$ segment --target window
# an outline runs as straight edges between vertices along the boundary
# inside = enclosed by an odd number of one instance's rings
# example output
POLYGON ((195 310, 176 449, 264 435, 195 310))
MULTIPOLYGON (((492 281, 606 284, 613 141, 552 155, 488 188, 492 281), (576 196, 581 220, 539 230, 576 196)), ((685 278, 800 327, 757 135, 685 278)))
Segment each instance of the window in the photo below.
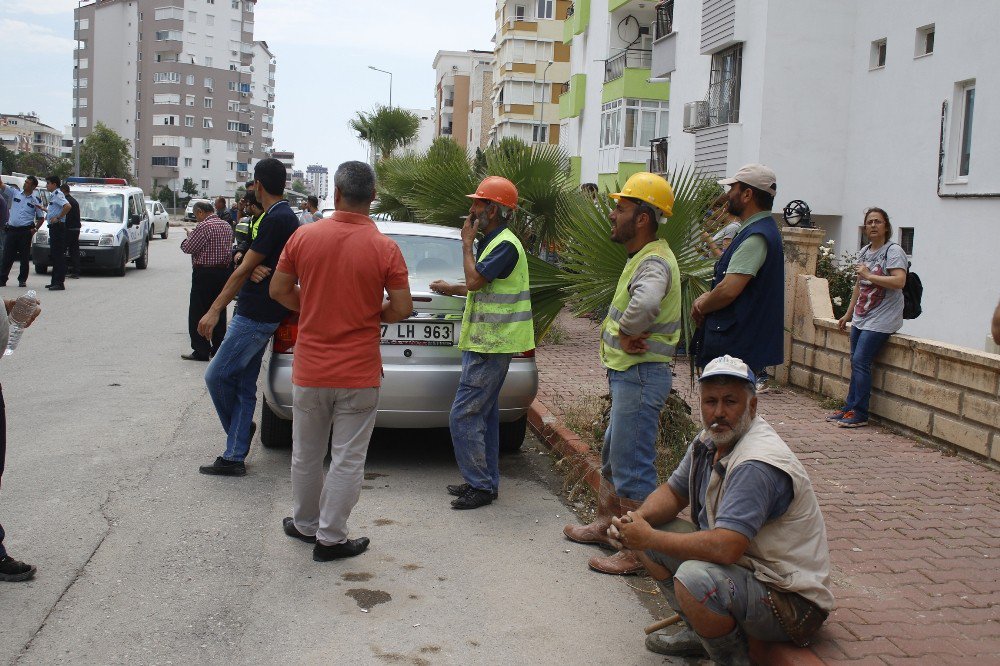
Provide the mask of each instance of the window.
POLYGON ((532 142, 547 142, 548 129, 547 125, 532 125, 532 142))
POLYGON ((975 80, 962 85, 960 92, 960 115, 961 129, 959 134, 960 138, 958 176, 963 178, 968 177, 970 170, 972 130, 975 94, 975 80))
POLYGON ((198 22, 197 21, 197 13, 194 11, 188 11, 188 21, 193 24, 198 22))
POLYGON ((172 93, 170 94, 154 94, 154 104, 180 104, 180 95, 172 93))
POLYGON ((553 0, 537 0, 537 8, 536 19, 553 19, 553 0))
POLYGON ((209 180, 205 179, 204 179, 202 180, 201 181, 201 187, 203 191, 207 191, 210 189, 210 185, 209 180))
POLYGON ((253 13, 254 11, 254 3, 249 1, 245 1, 244 4, 244 11, 248 13, 253 13))
POLYGON ((179 117, 176 115, 165 114, 167 115, 159 114, 153 116, 154 125, 169 125, 173 126, 179 124, 179 117))
POLYGON ((213 98, 209 97, 205 97, 203 101, 204 105, 204 108, 209 109, 213 108, 213 98))
POLYGON ((77 60, 77 67, 80 69, 88 69, 89 67, 89 59, 85 58, 84 58, 77 60))
POLYGON ((187 167, 191 167, 193 162, 192 158, 186 157, 184 159, 184 166, 187 167))
POLYGON ((233 141, 227 141, 226 150, 228 151, 235 152, 237 149, 237 142, 233 141))
POLYGON ((210 56, 206 56, 204 60, 204 62, 205 66, 212 67, 214 63, 214 58, 210 56))
POLYGON ((192 147, 193 143, 193 139, 190 137, 184 137, 184 146, 188 148, 192 147))
POLYGON ((89 82, 87 78, 80 78, 76 80, 79 82, 78 83, 78 87, 82 89, 88 88, 89 82))
POLYGON ((870 65, 870 70, 880 69, 884 67, 886 62, 887 45, 887 41, 885 38, 871 42, 870 65))
POLYGON ((76 21, 76 30, 85 30, 89 29, 89 19, 86 18, 76 21))
POLYGON ((227 121, 227 129, 230 131, 234 131, 246 133, 250 131, 249 125, 247 123, 243 123, 236 121, 227 121))
POLYGON ((214 86, 214 83, 213 78, 207 76, 204 80, 204 87, 210 91, 212 91, 214 86))
POLYGON ((203 169, 207 169, 210 168, 210 160, 208 159, 202 159, 201 165, 203 169))
POLYGON ((240 108, 239 102, 234 100, 230 100, 227 104, 228 111, 233 112, 239 112, 240 108))
POLYGON ((518 21, 523 21, 525 17, 526 11, 526 6, 521 4, 515 5, 514 12, 514 19, 518 21))
POLYGON ((600 148, 617 146, 646 148, 653 139, 666 136, 668 129, 669 107, 667 102, 634 99, 630 98, 623 100, 615 100, 603 105, 600 129, 600 148))
POLYGON ((171 6, 156 8, 154 14, 154 19, 156 20, 177 19, 179 20, 183 19, 183 11, 181 7, 171 6))
POLYGON ((913 254, 914 233, 914 228, 910 227, 902 227, 900 230, 900 239, 899 244, 907 255, 909 256, 913 254))
POLYGON ((182 32, 179 30, 163 30, 155 32, 155 41, 165 41, 169 40, 182 41, 182 32))
POLYGON ((186 95, 185 98, 185 105, 189 107, 193 107, 195 104, 195 96, 193 95, 186 95))
POLYGON ((932 54, 934 50, 935 32, 935 28, 934 23, 917 29, 916 33, 915 50, 914 57, 919 57, 932 54))
POLYGON ((179 73, 175 72, 156 72, 153 76, 153 84, 164 83, 179 83, 180 79, 179 73))
POLYGON ((88 121, 87 117, 83 117, 79 118, 79 127, 84 128, 88 127, 88 121))
POLYGON ((235 161, 227 161, 226 163, 228 172, 229 171, 235 171, 235 167, 236 165, 235 161))
POLYGON ((203 118, 203 128, 209 129, 213 128, 213 122, 212 118, 208 117, 204 117, 206 118, 203 118))
POLYGON ((180 137, 165 135, 160 135, 158 136, 153 136, 152 140, 154 146, 166 146, 179 147, 180 143, 180 137))
POLYGON ((204 138, 202 140, 202 145, 203 149, 207 154, 210 150, 210 139, 204 138))
POLYGON ((186 84, 189 85, 194 85, 195 83, 195 78, 193 74, 189 74, 186 78, 186 84))
POLYGON ((231 32, 241 32, 242 28, 241 21, 233 19, 235 20, 231 20, 231 32))
POLYGON ((170 156, 160 157, 155 156, 151 158, 151 162, 152 166, 167 166, 176 167, 178 164, 178 158, 170 156))
POLYGON ((185 116, 185 121, 184 123, 185 127, 194 127, 194 116, 185 116))
POLYGON ((234 9, 239 10, 241 4, 240 0, 231 0, 231 5, 233 10, 234 9))
POLYGON ((234 81, 230 81, 227 83, 227 87, 229 91, 236 91, 237 89, 237 83, 234 81))
POLYGON ((741 83, 742 55, 742 43, 713 55, 708 96, 709 108, 709 120, 711 126, 739 122, 740 93, 741 83))

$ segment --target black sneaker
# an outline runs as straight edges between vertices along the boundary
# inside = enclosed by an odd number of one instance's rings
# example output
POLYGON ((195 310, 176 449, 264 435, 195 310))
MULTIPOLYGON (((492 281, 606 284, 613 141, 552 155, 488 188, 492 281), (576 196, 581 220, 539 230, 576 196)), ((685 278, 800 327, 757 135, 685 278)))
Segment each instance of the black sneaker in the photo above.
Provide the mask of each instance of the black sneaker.
MULTIPOLYGON (((446 488, 448 494, 458 497, 460 497, 466 493, 471 487, 467 482, 462 484, 454 485, 447 485, 446 488)), ((492 498, 494 501, 498 499, 498 492, 492 492, 492 498)))
POLYGON ((465 510, 478 508, 492 503, 493 499, 493 492, 469 487, 464 494, 457 499, 451 502, 451 506, 457 510, 465 510))
POLYGON ((316 543, 316 537, 303 534, 295 527, 293 518, 289 517, 285 517, 282 522, 284 532, 289 536, 298 539, 307 543, 316 543))
POLYGON ((216 458, 215 462, 210 465, 201 466, 199 469, 200 473, 210 475, 233 476, 245 476, 246 470, 244 462, 231 461, 227 460, 220 456, 216 458))
POLYGON ((0 559, 0 581, 7 582, 20 582, 29 580, 34 577, 36 571, 36 567, 16 560, 6 555, 0 559))
POLYGON ((364 552, 368 547, 371 541, 366 537, 361 537, 356 539, 349 539, 343 543, 331 545, 324 545, 316 542, 313 551, 313 560, 319 562, 323 562, 356 556, 364 552))
POLYGON ((23 281, 20 281, 18 284, 19 287, 23 288, 27 287, 27 283, 23 281))

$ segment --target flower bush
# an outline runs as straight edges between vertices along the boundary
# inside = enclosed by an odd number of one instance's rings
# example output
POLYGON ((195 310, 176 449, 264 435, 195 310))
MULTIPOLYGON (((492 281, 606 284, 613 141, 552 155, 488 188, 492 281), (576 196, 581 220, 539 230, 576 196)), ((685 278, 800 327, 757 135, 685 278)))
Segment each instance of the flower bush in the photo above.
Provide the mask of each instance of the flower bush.
POLYGON ((855 273, 854 269, 857 259, 857 254, 844 254, 838 258, 835 252, 835 241, 831 239, 824 244, 820 246, 816 272, 817 276, 827 279, 835 317, 839 319, 846 313, 852 294, 855 281, 855 273))

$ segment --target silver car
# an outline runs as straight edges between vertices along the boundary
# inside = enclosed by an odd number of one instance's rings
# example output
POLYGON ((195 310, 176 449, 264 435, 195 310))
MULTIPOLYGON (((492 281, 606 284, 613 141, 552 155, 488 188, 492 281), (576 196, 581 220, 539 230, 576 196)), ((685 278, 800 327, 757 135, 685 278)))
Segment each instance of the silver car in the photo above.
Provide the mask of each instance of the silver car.
MULTIPOLYGON (((460 230, 436 225, 380 221, 377 228, 397 242, 407 263, 415 313, 400 323, 382 325, 381 353, 384 373, 375 427, 392 428, 431 428, 448 427, 450 410, 461 376, 461 353, 457 345, 466 298, 440 295, 429 291, 429 284, 438 278, 455 283, 465 282, 460 230)), ((276 331, 268 354, 261 425, 261 441, 266 448, 286 447, 291 445, 292 393, 291 374, 298 315, 293 314, 276 331)), ((533 349, 513 358, 500 395, 500 449, 505 452, 517 451, 524 441, 528 408, 537 393, 538 379, 533 349)), ((331 307, 336 305, 335 296, 331 295, 331 307)))

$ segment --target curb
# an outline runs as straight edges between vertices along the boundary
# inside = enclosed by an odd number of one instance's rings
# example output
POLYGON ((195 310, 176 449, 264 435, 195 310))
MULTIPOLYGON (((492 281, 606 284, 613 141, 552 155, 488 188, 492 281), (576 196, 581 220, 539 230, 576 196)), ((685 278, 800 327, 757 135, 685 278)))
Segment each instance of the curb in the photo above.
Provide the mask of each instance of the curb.
MULTIPOLYGON (((600 483, 600 459, 580 437, 570 430, 540 402, 535 398, 528 410, 528 423, 532 431, 544 444, 564 458, 576 457, 588 469, 582 477, 596 493, 600 483)), ((751 639, 751 658, 756 663, 771 666, 815 666, 824 664, 809 648, 799 648, 787 643, 767 643, 751 639)))

